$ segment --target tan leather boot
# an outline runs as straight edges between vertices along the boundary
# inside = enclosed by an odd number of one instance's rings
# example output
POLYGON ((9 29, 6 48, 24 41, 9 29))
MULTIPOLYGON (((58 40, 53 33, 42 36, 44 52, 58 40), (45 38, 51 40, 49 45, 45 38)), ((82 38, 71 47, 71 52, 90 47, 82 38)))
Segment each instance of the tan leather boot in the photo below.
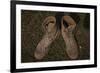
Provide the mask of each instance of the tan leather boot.
POLYGON ((66 49, 67 55, 68 55, 70 59, 77 59, 79 54, 78 49, 78 45, 74 37, 74 36, 73 32, 76 26, 76 24, 74 20, 69 16, 65 15, 67 16, 63 16, 61 22, 61 32, 66 45, 66 49))
POLYGON ((56 25, 56 21, 55 17, 51 16, 50 16, 48 17, 44 20, 44 21, 42 25, 44 29, 45 34, 42 39, 38 44, 34 53, 35 58, 39 60, 43 59, 43 58, 48 52, 48 47, 55 39, 58 33, 56 25))

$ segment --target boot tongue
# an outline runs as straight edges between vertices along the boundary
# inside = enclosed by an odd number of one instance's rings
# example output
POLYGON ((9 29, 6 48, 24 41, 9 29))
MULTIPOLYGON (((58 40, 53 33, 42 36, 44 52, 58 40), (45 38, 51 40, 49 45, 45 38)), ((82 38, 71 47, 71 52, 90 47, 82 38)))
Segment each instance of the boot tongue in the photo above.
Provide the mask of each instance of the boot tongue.
POLYGON ((48 32, 53 32, 51 31, 55 29, 54 26, 55 28, 55 23, 49 23, 48 25, 48 29, 47 27, 48 32))

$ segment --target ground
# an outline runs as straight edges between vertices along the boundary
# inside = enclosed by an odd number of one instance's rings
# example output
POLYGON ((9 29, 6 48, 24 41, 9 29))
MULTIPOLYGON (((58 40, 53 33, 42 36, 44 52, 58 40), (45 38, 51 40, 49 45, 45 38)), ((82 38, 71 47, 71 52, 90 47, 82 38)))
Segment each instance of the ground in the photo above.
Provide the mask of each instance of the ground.
MULTIPOLYGON (((42 37, 45 33, 43 32, 42 23, 44 19, 48 16, 55 16, 58 12, 41 11, 36 11, 22 10, 21 13, 21 61, 22 63, 31 62, 37 62, 42 61, 40 62, 47 61, 59 61, 70 60, 65 51, 66 47, 66 46, 61 34, 60 35, 48 48, 49 48, 49 51, 47 55, 41 60, 39 60, 39 61, 34 58, 34 50, 35 50, 37 45, 42 38, 42 37)), ((76 60, 83 60, 90 59, 90 17, 89 13, 65 13, 63 14, 68 14, 73 17, 74 21, 75 20, 77 24, 75 31, 74 30, 75 37, 77 41, 79 48, 80 55, 78 59, 76 60)))

